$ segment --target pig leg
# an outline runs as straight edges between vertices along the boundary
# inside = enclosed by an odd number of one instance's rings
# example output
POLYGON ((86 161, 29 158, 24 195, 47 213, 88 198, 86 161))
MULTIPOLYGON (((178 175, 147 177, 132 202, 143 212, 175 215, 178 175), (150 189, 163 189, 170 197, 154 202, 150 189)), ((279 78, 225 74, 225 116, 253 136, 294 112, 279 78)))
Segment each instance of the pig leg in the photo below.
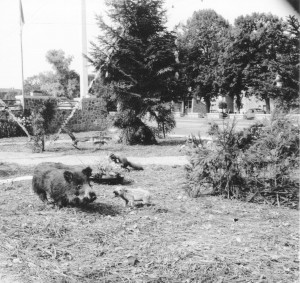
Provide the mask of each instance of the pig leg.
POLYGON ((44 202, 49 203, 48 201, 46 192, 42 190, 36 192, 39 198, 44 202))
POLYGON ((65 196, 66 197, 61 197, 55 200, 55 201, 57 204, 59 208, 65 207, 66 206, 73 203, 70 202, 72 202, 69 198, 65 196))
POLYGON ((38 196, 42 201, 43 202, 49 203, 47 198, 47 194, 43 187, 43 182, 41 177, 38 177, 34 175, 32 181, 32 186, 33 192, 37 194, 38 196))

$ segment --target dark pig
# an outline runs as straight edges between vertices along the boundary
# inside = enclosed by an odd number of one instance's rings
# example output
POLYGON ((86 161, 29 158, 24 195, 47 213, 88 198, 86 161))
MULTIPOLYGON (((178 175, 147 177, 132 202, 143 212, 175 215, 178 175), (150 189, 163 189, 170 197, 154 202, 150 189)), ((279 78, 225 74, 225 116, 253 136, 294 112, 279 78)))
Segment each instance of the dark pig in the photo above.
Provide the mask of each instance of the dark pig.
POLYGON ((73 167, 60 163, 45 162, 37 165, 34 171, 32 182, 32 186, 33 190, 43 202, 48 202, 48 197, 52 198, 56 204, 60 207, 68 205, 75 205, 91 203, 97 198, 95 193, 92 189, 89 182, 89 178, 93 170, 89 167, 82 169, 77 167, 73 167))

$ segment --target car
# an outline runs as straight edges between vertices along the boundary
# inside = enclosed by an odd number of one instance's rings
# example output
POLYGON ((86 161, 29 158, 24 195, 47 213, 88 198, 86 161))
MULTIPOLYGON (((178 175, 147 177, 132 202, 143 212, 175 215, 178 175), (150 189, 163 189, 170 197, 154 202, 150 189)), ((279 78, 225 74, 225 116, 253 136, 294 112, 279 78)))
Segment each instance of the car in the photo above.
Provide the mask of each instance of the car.
POLYGON ((248 109, 245 114, 244 117, 246 119, 253 119, 255 118, 255 114, 266 114, 266 111, 262 110, 264 109, 256 108, 250 108, 252 109, 248 109))
POLYGON ((262 110, 264 109, 256 108, 251 108, 253 109, 248 109, 246 113, 246 114, 249 113, 266 114, 266 111, 262 110))

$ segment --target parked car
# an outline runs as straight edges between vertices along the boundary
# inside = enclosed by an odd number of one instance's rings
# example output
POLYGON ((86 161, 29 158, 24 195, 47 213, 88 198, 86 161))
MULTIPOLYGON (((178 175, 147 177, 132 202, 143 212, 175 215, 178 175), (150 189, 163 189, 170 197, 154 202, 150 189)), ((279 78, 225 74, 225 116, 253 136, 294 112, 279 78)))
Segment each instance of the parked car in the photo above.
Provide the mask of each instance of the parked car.
POLYGON ((263 110, 259 108, 251 108, 253 109, 248 109, 244 116, 245 119, 253 119, 255 118, 255 114, 266 114, 266 111, 263 110))
POLYGON ((228 114, 224 112, 219 112, 219 118, 224 119, 228 117, 228 114))

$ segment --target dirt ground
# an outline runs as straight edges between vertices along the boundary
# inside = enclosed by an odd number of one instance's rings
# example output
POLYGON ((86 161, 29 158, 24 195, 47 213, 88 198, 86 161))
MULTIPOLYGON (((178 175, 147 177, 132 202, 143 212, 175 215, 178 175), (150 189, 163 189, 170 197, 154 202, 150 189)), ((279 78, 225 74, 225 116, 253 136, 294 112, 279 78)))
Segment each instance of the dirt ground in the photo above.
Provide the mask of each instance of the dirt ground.
MULTIPOLYGON (((8 283, 98 282, 190 283, 195 282, 217 283, 234 282, 283 282, 299 282, 299 211, 286 208, 249 203, 209 196, 193 199, 186 196, 184 190, 185 170, 180 160, 187 160, 183 153, 178 150, 184 139, 174 141, 170 139, 157 146, 148 147, 136 146, 132 147, 109 145, 95 150, 90 144, 83 145, 84 149, 80 152, 72 147, 70 143, 58 143, 52 151, 41 154, 52 158, 74 156, 93 156, 104 157, 111 151, 122 153, 144 163, 144 171, 125 172, 126 186, 144 188, 150 191, 153 199, 151 206, 139 206, 133 209, 125 208, 122 199, 112 197, 115 186, 92 184, 98 199, 87 207, 69 207, 61 209, 43 204, 32 191, 30 181, 15 182, 0 185, 0 282, 8 283), (165 164, 162 160, 169 160, 165 164)), ((2 157, 0 168, 1 179, 31 174, 33 169, 30 159, 27 165, 15 163, 9 163, 2 157)), ((7 145, 0 147, 0 158, 9 148, 17 156, 30 153, 21 138, 13 142, 7 141, 7 145)))
POLYGON ((0 202, 0 249, 2 257, 0 263, 0 282, 150 282, 298 282, 299 263, 298 252, 299 248, 298 211, 289 209, 246 203, 209 196, 193 199, 186 197, 182 188, 184 177, 183 166, 148 165, 144 171, 127 173, 128 186, 147 188, 153 196, 152 207, 124 208, 122 199, 112 197, 114 186, 104 185, 93 185, 98 197, 97 201, 86 208, 67 208, 59 209, 44 205, 32 191, 30 181, 4 185, 1 189, 2 195, 0 202))

